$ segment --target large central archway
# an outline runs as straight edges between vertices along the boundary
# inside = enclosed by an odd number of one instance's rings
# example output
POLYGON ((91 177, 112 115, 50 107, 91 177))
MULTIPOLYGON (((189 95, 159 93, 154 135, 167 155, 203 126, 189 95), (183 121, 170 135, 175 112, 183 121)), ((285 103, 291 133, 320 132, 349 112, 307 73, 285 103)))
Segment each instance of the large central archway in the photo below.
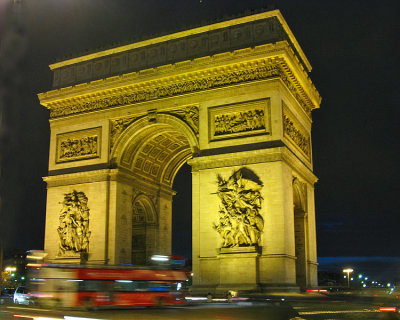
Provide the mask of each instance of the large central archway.
POLYGON ((50 110, 51 135, 48 177, 44 178, 48 186, 45 246, 50 262, 112 264, 144 264, 151 254, 171 254, 173 182, 178 171, 186 162, 191 166, 192 202, 192 228, 193 291, 222 292, 229 290, 290 290, 317 285, 314 185, 317 180, 313 173, 311 138, 311 111, 319 107, 320 97, 308 76, 311 66, 279 11, 270 11, 181 32, 59 62, 50 66, 54 72, 54 90, 39 95, 41 103, 50 110))
MULTIPOLYGON (((132 249, 127 242, 127 248, 119 248, 125 252, 130 252, 133 254, 122 256, 116 261, 122 263, 147 264, 151 255, 156 254, 171 254, 172 216, 172 203, 175 192, 172 188, 174 179, 178 171, 193 155, 198 146, 196 137, 192 129, 182 121, 171 115, 155 115, 147 116, 138 119, 124 129, 119 138, 116 140, 112 154, 113 160, 117 167, 128 172, 132 176, 132 180, 124 184, 124 188, 131 187, 132 209, 132 249)), ((126 194, 130 192, 125 190, 126 194)))

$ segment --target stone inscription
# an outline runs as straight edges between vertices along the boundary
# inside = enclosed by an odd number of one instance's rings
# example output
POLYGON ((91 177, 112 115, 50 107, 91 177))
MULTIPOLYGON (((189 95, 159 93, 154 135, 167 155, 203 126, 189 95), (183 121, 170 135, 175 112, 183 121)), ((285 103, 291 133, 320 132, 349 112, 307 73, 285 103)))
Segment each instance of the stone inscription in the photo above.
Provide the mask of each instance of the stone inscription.
POLYGON ((79 160, 84 159, 89 159, 98 157, 100 153, 99 147, 100 141, 100 128, 91 129, 57 135, 57 162, 63 162, 79 160))
POLYGON ((300 130, 295 123, 289 116, 288 114, 284 113, 283 116, 283 121, 284 135, 290 138, 309 158, 311 154, 310 147, 310 139, 308 135, 300 130))
POLYGON ((258 246, 260 243, 261 234, 264 228, 264 220, 260 213, 263 198, 262 197, 260 191, 263 185, 256 174, 252 171, 246 168, 242 168, 234 172, 226 181, 222 176, 218 175, 218 187, 217 194, 221 201, 219 213, 219 223, 214 223, 213 227, 220 235, 222 239, 221 248, 258 246))
POLYGON ((88 199, 84 192, 78 192, 74 190, 73 192, 65 194, 63 202, 61 202, 62 206, 59 216, 59 225, 57 229, 59 237, 59 250, 58 255, 60 256, 79 253, 89 253, 89 240, 91 233, 89 230, 89 209, 87 205, 88 199))

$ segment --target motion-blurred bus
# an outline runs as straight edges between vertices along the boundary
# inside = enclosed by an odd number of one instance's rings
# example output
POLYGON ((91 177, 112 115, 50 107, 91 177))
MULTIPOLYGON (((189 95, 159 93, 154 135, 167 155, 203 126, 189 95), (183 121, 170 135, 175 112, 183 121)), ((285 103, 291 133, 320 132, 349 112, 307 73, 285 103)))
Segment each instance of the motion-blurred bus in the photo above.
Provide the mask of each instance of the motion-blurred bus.
POLYGON ((155 306, 181 304, 185 303, 188 279, 186 271, 182 270, 166 269, 159 266, 147 267, 96 266, 77 265, 27 264, 30 269, 30 291, 39 305, 90 309, 100 307, 108 307, 155 306))

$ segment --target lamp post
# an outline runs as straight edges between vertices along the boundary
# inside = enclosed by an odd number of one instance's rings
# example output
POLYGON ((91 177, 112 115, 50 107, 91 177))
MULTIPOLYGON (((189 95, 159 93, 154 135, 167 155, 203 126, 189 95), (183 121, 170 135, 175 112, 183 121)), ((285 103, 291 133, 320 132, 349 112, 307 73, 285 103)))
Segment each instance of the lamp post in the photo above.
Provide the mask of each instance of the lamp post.
POLYGON ((353 272, 354 270, 351 268, 350 268, 343 269, 343 272, 348 274, 347 275, 348 288, 350 288, 350 281, 349 274, 353 272))

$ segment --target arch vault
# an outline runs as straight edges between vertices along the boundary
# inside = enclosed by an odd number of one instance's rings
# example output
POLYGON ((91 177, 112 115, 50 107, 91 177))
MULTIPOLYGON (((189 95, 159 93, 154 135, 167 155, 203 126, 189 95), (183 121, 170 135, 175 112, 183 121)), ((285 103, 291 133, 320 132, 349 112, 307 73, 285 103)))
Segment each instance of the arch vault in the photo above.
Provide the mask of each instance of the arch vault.
POLYGON ((151 254, 171 254, 171 225, 174 176, 186 161, 192 168, 193 291, 262 290, 306 288, 317 284, 314 185, 317 180, 312 171, 311 128, 311 111, 319 106, 321 98, 308 76, 311 66, 279 11, 275 10, 184 31, 59 62, 50 66, 54 74, 53 90, 39 94, 40 103, 50 110, 51 137, 48 176, 44 178, 48 187, 47 201, 45 246, 50 261, 67 263, 126 264, 145 264, 151 254))

